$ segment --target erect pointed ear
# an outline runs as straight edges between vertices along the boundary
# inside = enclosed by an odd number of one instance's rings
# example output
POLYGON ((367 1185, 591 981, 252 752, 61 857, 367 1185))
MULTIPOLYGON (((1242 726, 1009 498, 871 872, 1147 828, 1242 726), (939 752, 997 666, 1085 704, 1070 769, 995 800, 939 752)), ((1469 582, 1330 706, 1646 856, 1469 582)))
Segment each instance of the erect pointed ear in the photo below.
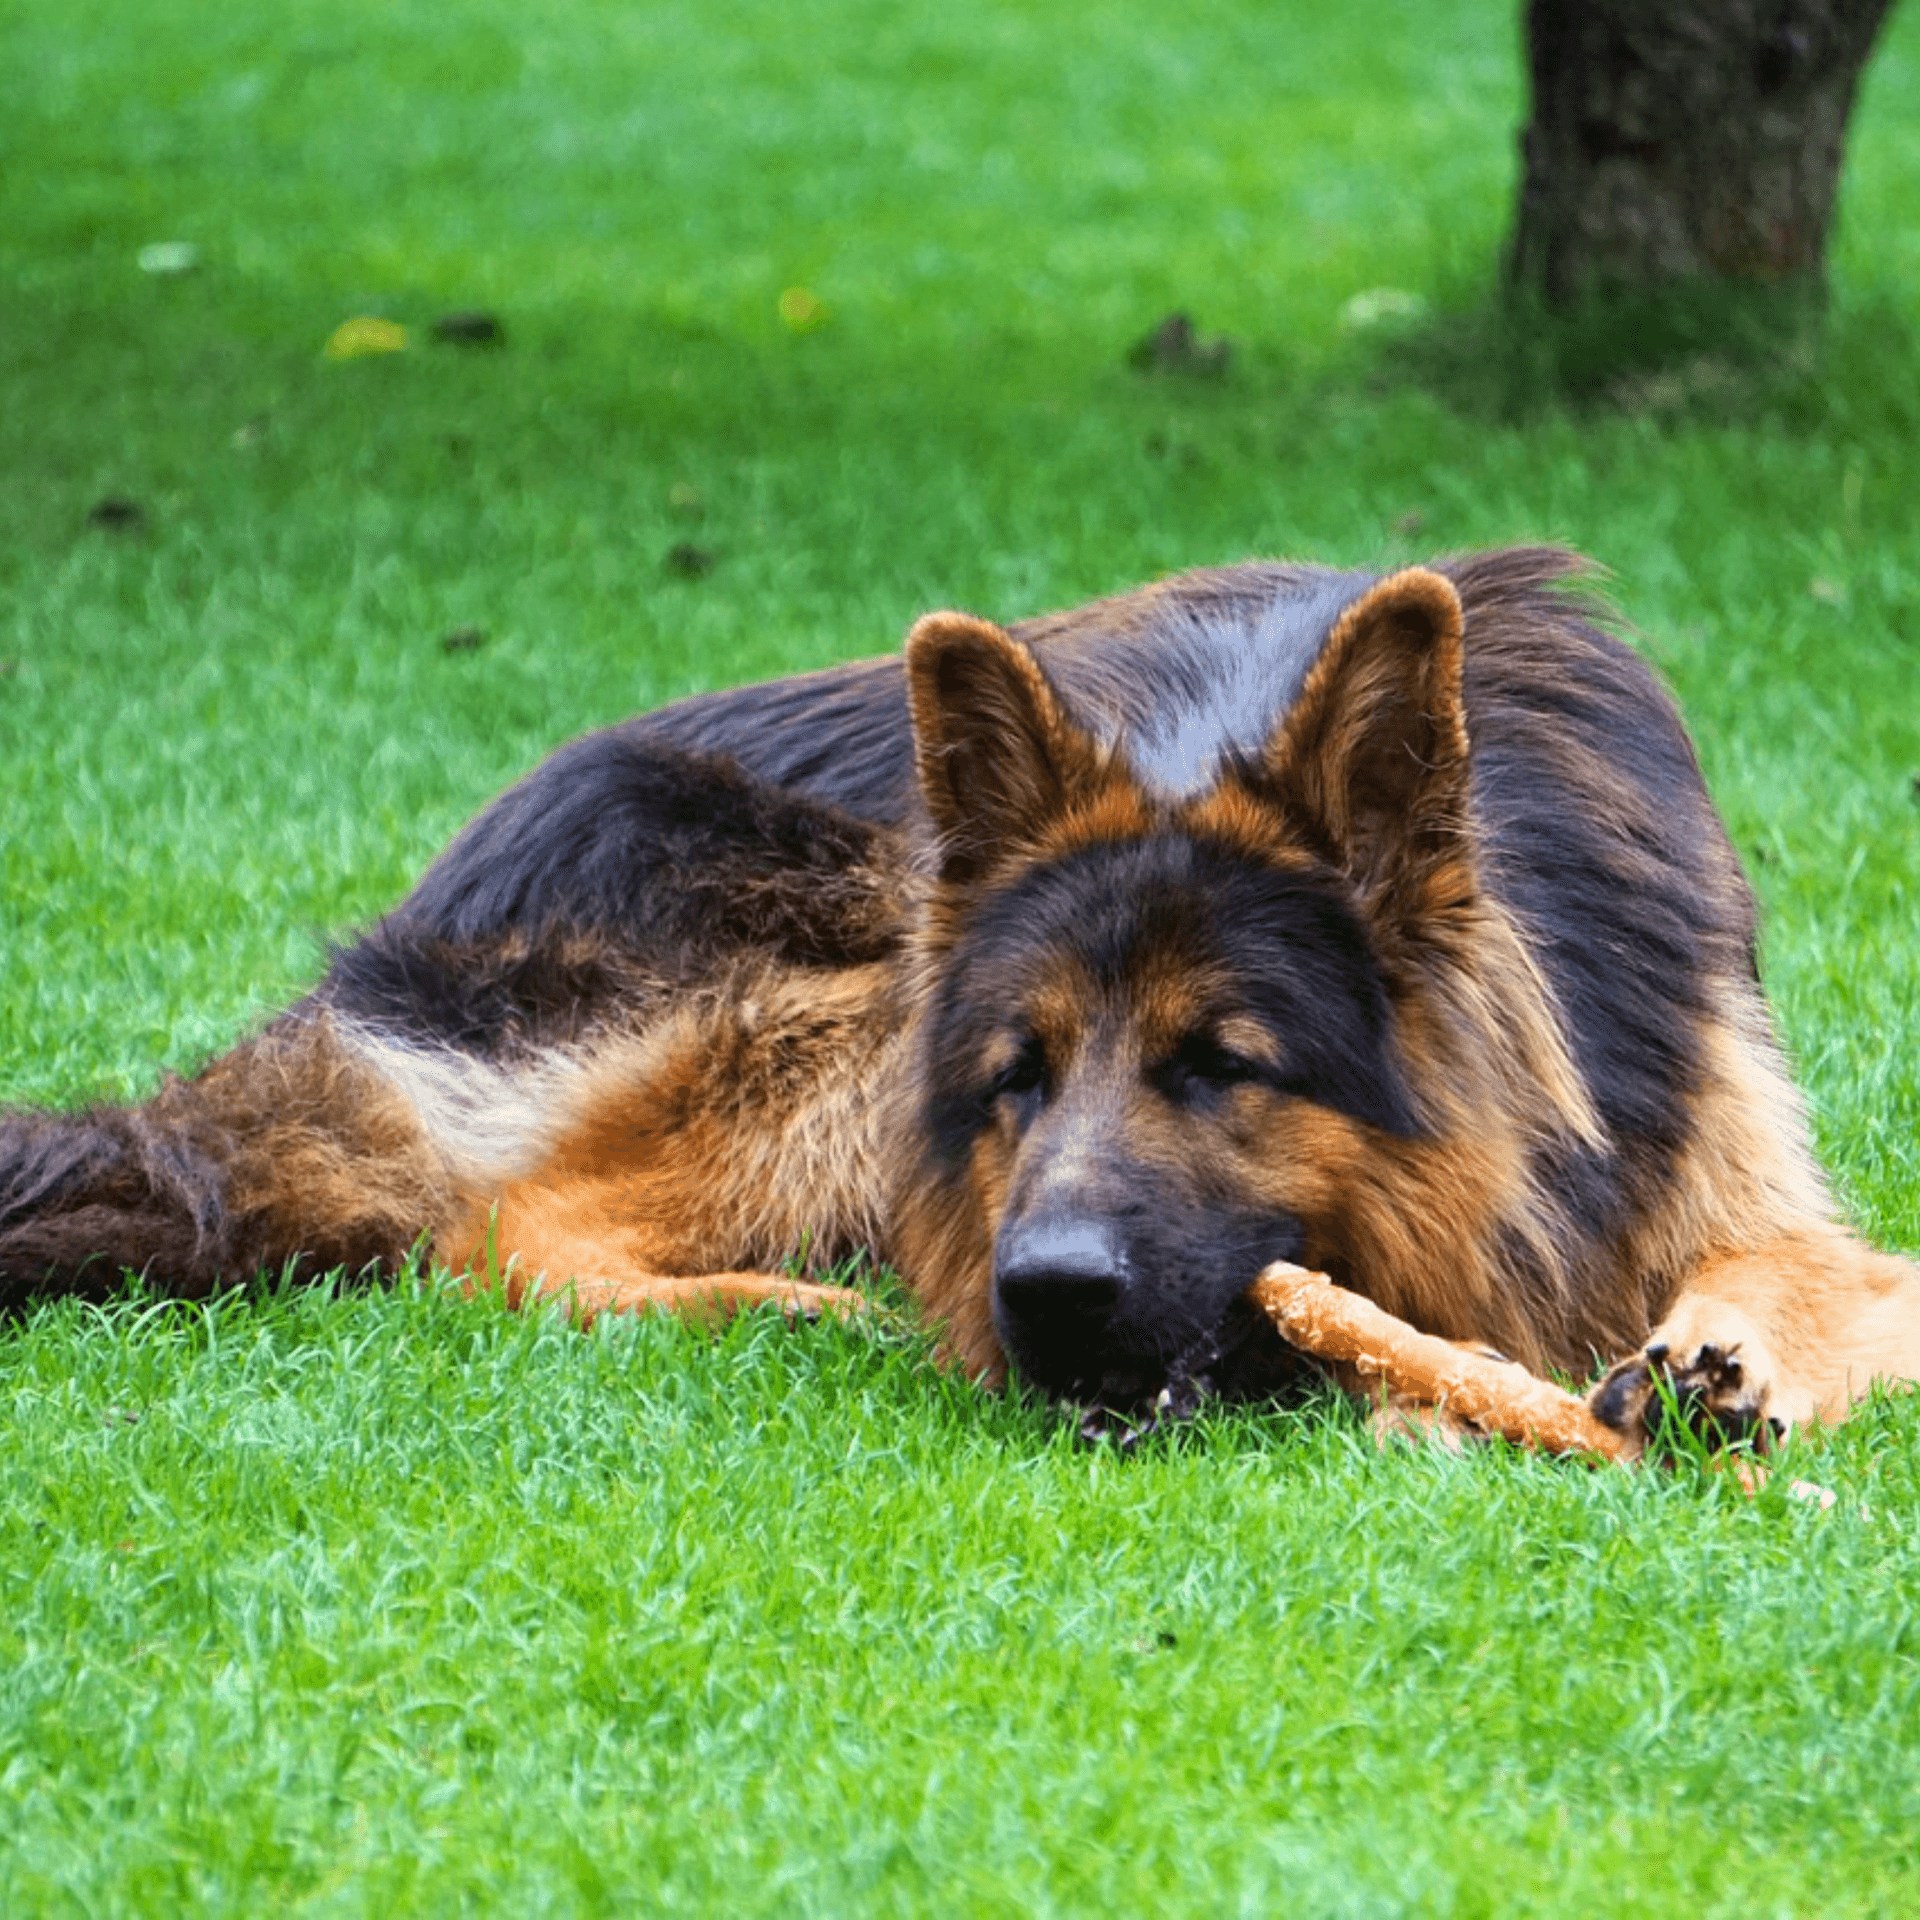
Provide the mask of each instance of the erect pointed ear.
POLYGON ((1463 611, 1453 583, 1431 569, 1410 568, 1378 582, 1342 613, 1266 752, 1266 770, 1366 894, 1406 912, 1435 911, 1464 902, 1473 892, 1473 865, 1468 834, 1469 752, 1463 702, 1463 611))
POLYGON ((975 879, 1008 847, 1031 841, 1062 809, 1097 759, 1092 741, 1068 716, 1030 649, 997 626, 969 615, 939 611, 917 621, 906 641, 906 664, 919 785, 941 845, 943 879, 964 885, 975 879))

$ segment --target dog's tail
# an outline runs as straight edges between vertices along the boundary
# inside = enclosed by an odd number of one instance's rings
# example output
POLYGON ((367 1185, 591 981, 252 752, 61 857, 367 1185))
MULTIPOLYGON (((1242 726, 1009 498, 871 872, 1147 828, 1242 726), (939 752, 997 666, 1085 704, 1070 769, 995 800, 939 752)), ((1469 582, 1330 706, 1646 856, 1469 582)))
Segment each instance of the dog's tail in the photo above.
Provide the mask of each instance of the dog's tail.
POLYGON ((196 1298, 266 1270, 307 1276, 397 1262, 450 1208, 448 1176, 407 1096, 384 1077, 320 1004, 310 1002, 289 1012, 190 1079, 170 1078, 142 1105, 59 1114, 0 1113, 0 1304, 15 1306, 48 1294, 104 1294, 130 1269, 167 1293, 196 1298))

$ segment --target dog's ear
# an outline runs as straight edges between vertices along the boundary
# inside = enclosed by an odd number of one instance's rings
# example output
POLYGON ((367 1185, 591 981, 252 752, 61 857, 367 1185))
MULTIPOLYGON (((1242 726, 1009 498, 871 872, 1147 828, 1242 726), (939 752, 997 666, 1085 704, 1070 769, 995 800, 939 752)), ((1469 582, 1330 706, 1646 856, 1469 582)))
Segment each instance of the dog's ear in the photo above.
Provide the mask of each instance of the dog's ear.
POLYGON ((964 614, 938 611, 917 621, 906 641, 906 667, 920 789, 940 842, 943 880, 964 885, 976 879, 1008 849, 1031 843, 1062 811, 1097 759, 1092 741, 1069 718, 1031 650, 995 624, 964 614))
POLYGON ((1463 697, 1464 617, 1454 584, 1435 571, 1412 567, 1380 581, 1342 612, 1265 754, 1265 773, 1328 856, 1344 869, 1368 902, 1384 914, 1424 916, 1466 903, 1474 891, 1468 803, 1469 751, 1463 697))

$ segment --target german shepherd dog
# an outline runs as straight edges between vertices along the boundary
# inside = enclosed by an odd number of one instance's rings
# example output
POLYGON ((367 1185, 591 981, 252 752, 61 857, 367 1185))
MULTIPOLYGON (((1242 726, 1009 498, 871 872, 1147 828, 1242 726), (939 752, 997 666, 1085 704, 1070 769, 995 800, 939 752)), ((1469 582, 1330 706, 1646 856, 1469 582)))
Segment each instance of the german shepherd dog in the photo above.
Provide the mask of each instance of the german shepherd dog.
POLYGON ((1192 574, 1008 629, 953 612, 921 618, 897 657, 690 700, 566 745, 468 825, 397 909, 334 956, 318 988, 229 1053, 134 1108, 0 1118, 0 1272, 8 1299, 104 1287, 128 1267, 189 1296, 282 1268, 310 1276, 398 1263, 415 1247, 520 1299, 564 1295, 577 1310, 848 1309, 852 1297, 806 1276, 866 1249, 897 1271, 955 1366, 1123 1415, 1168 1397, 1268 1392, 1290 1357, 1244 1292, 1272 1260, 1317 1267, 1426 1330, 1597 1383, 1596 1412, 1635 1438, 1676 1398, 1737 1433, 1838 1416, 1875 1381, 1920 1377, 1920 1267, 1870 1249, 1837 1224, 1756 983, 1754 905, 1674 709, 1647 666, 1607 628, 1569 554, 1524 549, 1376 576, 1262 562, 1192 574))

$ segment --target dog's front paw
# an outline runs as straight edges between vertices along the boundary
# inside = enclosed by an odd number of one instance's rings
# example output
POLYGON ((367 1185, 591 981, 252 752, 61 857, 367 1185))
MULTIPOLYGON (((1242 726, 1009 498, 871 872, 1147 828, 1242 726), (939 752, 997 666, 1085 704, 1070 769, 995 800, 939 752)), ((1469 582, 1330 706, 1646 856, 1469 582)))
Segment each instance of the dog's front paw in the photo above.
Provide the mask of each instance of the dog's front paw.
POLYGON ((1676 1354, 1665 1341, 1658 1341, 1613 1367, 1592 1392, 1588 1403, 1596 1418, 1656 1453, 1671 1452, 1676 1427, 1717 1450, 1738 1446, 1765 1452, 1786 1433, 1785 1423, 1769 1413, 1770 1384, 1765 1372, 1748 1364, 1737 1345, 1703 1342, 1684 1354, 1676 1354))

